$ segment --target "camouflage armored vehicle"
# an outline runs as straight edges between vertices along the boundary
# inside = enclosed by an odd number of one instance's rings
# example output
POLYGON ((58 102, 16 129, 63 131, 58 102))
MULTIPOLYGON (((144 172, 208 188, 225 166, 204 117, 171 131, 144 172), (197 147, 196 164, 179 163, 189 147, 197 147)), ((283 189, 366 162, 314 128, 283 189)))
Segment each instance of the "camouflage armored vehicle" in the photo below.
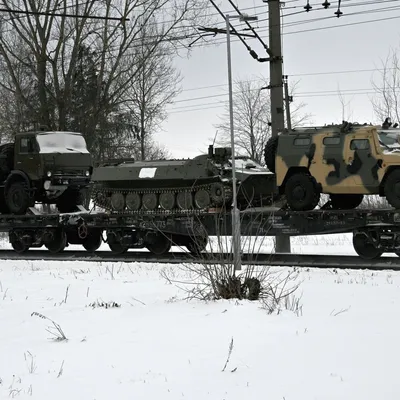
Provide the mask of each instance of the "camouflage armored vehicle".
POLYGON ((93 167, 91 157, 87 149, 85 140, 81 134, 72 132, 37 131, 16 134, 14 143, 0 144, 0 179, 2 183, 2 192, 0 196, 0 213, 25 214, 29 207, 34 206, 35 202, 47 204, 56 204, 60 212, 68 212, 75 211, 77 205, 82 204, 82 192, 88 188, 93 167))
POLYGON ((388 202, 396 209, 400 209, 400 152, 395 142, 399 143, 400 129, 390 128, 390 122, 386 121, 382 126, 377 126, 353 124, 345 122, 341 125, 335 125, 317 128, 307 128, 297 129, 270 139, 265 147, 265 160, 269 170, 276 173, 276 182, 279 192, 285 195, 289 207, 293 210, 301 211, 314 209, 319 202, 321 193, 330 194, 330 208, 337 209, 353 209, 360 205, 364 195, 374 194, 386 197, 388 202))
MULTIPOLYGON (((200 155, 192 159, 148 161, 120 160, 103 163, 94 169, 92 179, 92 197, 96 205, 108 210, 119 212, 152 212, 159 209, 167 211, 202 210, 217 207, 230 207, 232 199, 232 181, 231 148, 214 148, 210 145, 208 154, 200 155)), ((237 157, 235 162, 238 187, 238 207, 242 209, 252 206, 260 206, 266 204, 271 197, 274 187, 274 175, 265 168, 245 157, 237 157)))

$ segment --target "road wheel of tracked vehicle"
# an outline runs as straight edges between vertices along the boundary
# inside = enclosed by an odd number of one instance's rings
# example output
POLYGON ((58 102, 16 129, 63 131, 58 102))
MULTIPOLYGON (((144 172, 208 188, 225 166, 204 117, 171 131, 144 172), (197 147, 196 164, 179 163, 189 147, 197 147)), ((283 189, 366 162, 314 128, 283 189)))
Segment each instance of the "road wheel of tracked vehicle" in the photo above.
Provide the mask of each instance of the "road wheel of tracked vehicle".
POLYGON ((275 161, 278 144, 279 137, 275 136, 277 137, 271 137, 268 141, 265 147, 264 152, 265 164, 266 162, 267 167, 271 172, 275 173, 275 161))
POLYGON ((177 194, 177 204, 180 209, 184 210, 188 210, 193 208, 193 198, 191 193, 187 192, 181 192, 177 194))
POLYGON ((17 182, 11 183, 6 192, 6 204, 11 213, 20 215, 25 214, 28 208, 30 203, 29 196, 25 183, 19 181, 17 182))
POLYGON ((142 199, 143 209, 150 211, 154 210, 157 208, 158 202, 157 195, 154 193, 147 193, 143 195, 142 199))
POLYGON ((174 209, 175 205, 175 194, 170 192, 166 192, 168 193, 161 193, 159 197, 159 201, 161 208, 163 208, 165 210, 170 210, 174 209))
POLYGON ((285 193, 288 205, 292 210, 297 211, 304 211, 313 210, 319 202, 320 196, 320 192, 319 192, 314 178, 307 174, 303 173, 294 173, 287 181, 285 187, 285 193))
POLYGON ((353 209, 359 206, 363 200, 364 196, 361 194, 331 194, 330 197, 331 205, 332 209, 339 210, 348 210, 353 209))
POLYGON ((207 190, 201 189, 195 193, 194 199, 196 207, 200 209, 205 209, 205 208, 209 207, 211 202, 210 195, 207 190))
POLYGON ((158 234, 152 239, 154 240, 150 243, 146 243, 146 248, 153 254, 158 256, 163 255, 169 252, 171 248, 172 244, 170 237, 167 236, 163 234, 158 234))
POLYGON ((15 240, 11 242, 11 246, 13 247, 14 251, 18 253, 18 254, 22 254, 28 251, 30 247, 21 241, 19 240, 15 240))
POLYGON ((45 247, 52 253, 58 253, 62 252, 65 248, 67 244, 67 236, 63 229, 57 229, 54 233, 53 237, 51 241, 45 244, 45 247))
POLYGON ((126 195, 126 203, 127 209, 133 211, 137 211, 140 209, 141 205, 141 196, 137 193, 130 193, 126 195))
POLYGON ((379 258, 383 253, 383 251, 376 247, 372 242, 367 236, 362 234, 358 234, 353 236, 353 245, 354 249, 359 256, 364 259, 371 260, 379 258))
POLYGON ((123 211, 125 207, 125 195, 121 193, 113 193, 111 196, 111 205, 113 210, 118 211, 123 211))
POLYGON ((123 254, 127 252, 129 248, 128 247, 123 245, 120 243, 108 243, 108 245, 113 254, 123 254))
POLYGON ((400 169, 395 169, 390 173, 385 182, 384 189, 384 193, 389 204, 396 209, 400 209, 400 169))
POLYGON ((88 235, 84 240, 82 244, 86 251, 90 252, 94 252, 99 249, 100 245, 101 247, 102 239, 101 230, 97 229, 93 229, 88 232, 88 235))
POLYGON ((213 183, 211 186, 210 195, 213 202, 216 206, 221 206, 224 204, 225 198, 225 189, 223 184, 221 183, 213 183))

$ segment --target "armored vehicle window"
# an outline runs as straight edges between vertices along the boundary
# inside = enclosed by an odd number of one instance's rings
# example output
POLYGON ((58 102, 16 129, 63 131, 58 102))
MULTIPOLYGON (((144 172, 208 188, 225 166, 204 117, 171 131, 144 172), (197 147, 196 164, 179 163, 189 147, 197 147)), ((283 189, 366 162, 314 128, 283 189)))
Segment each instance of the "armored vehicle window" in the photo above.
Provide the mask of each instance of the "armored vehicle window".
POLYGON ((294 145, 297 146, 307 146, 311 143, 311 139, 309 138, 296 138, 294 141, 294 145))
POLYGON ((370 149, 369 140, 367 139, 354 139, 356 140, 352 140, 350 144, 350 149, 353 150, 366 150, 370 149))
POLYGON ((340 141, 340 137, 325 137, 323 140, 323 144, 327 146, 330 146, 339 145, 341 140, 340 141))
POLYGON ((35 151, 35 146, 34 139, 31 137, 27 137, 29 138, 21 138, 20 143, 20 153, 31 153, 35 151))

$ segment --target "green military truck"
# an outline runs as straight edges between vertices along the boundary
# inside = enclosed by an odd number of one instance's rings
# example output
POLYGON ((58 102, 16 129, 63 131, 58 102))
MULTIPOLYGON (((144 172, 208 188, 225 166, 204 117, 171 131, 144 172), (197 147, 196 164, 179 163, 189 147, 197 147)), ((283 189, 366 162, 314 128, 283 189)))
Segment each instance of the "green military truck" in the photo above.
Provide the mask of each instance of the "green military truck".
POLYGON ((0 145, 0 180, 1 184, 0 207, 0 213, 25 214, 35 203, 50 204, 55 204, 61 213, 77 211, 77 206, 83 203, 83 196, 88 188, 93 168, 91 156, 87 149, 85 139, 81 134, 73 132, 47 131, 16 133, 14 142, 0 145))
POLYGON ((270 139, 265 147, 265 159, 268 169, 276 174, 276 184, 280 194, 285 196, 288 205, 292 210, 299 211, 313 210, 319 202, 321 193, 330 194, 330 206, 334 209, 353 209, 360 205, 364 195, 376 195, 385 196, 389 204, 395 208, 400 210, 400 129, 393 128, 386 120, 382 126, 363 125, 344 122, 343 124, 316 128, 299 128, 270 139))

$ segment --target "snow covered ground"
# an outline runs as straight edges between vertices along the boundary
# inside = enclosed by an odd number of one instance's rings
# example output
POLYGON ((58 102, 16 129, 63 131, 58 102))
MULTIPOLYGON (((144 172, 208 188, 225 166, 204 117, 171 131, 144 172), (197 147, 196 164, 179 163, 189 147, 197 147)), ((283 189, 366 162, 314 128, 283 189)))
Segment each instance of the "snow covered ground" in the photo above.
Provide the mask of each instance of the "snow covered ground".
MULTIPOLYGON (((0 261, 0 399, 76 400, 187 399, 193 400, 254 399, 288 400, 343 399, 399 399, 400 391, 397 368, 400 357, 399 336, 400 273, 391 272, 312 270, 298 272, 297 282, 302 282, 296 295, 301 298, 302 314, 286 310, 270 315, 262 308, 259 302, 233 301, 204 302, 183 300, 185 293, 179 286, 167 282, 160 274, 164 268, 179 280, 185 279, 185 274, 172 265, 132 263, 113 263, 0 261), (35 316, 34 311, 60 324, 68 340, 55 341, 46 329, 52 325, 51 321, 35 316), (116 302, 121 307, 109 308, 91 306, 95 301, 116 302), (223 371, 232 338, 233 347, 227 368, 223 371)), ((292 238, 293 251, 301 252, 353 254, 350 237, 292 238)))

